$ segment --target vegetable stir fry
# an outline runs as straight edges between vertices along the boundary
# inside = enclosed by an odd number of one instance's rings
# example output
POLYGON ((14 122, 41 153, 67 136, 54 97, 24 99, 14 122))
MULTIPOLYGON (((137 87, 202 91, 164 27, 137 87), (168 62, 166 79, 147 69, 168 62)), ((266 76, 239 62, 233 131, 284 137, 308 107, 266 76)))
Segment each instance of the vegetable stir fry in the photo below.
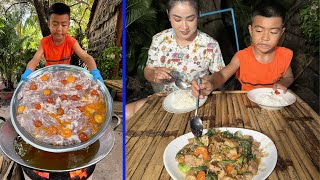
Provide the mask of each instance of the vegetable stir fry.
POLYGON ((252 179, 257 173, 260 160, 263 156, 262 150, 259 149, 260 143, 254 141, 253 137, 248 135, 244 135, 239 131, 232 133, 228 131, 222 131, 210 129, 206 134, 199 138, 189 139, 189 143, 184 148, 180 150, 176 156, 176 160, 178 163, 179 170, 186 174, 186 179, 191 180, 205 180, 228 179, 252 179))

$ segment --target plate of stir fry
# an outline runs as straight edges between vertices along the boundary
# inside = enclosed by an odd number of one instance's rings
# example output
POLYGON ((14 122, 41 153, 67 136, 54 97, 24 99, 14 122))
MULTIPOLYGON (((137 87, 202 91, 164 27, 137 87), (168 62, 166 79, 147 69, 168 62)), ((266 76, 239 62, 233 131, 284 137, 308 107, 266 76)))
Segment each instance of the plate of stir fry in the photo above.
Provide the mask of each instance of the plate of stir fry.
POLYGON ((204 180, 233 179, 251 179, 255 180, 266 179, 271 173, 275 167, 277 160, 277 150, 272 140, 262 133, 252 130, 240 128, 224 127, 224 128, 205 129, 203 136, 199 138, 195 138, 191 132, 181 136, 169 143, 164 152, 163 158, 165 167, 168 172, 173 179, 204 180))

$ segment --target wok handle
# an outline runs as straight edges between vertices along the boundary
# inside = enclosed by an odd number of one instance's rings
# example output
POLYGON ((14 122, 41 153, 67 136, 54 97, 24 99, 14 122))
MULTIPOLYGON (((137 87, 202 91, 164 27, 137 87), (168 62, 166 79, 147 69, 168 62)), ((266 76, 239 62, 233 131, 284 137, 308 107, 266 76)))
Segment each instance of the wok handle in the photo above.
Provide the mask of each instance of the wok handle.
POLYGON ((121 123, 121 118, 117 115, 114 113, 112 115, 112 121, 114 117, 115 118, 117 119, 117 123, 113 129, 113 131, 115 131, 121 123))

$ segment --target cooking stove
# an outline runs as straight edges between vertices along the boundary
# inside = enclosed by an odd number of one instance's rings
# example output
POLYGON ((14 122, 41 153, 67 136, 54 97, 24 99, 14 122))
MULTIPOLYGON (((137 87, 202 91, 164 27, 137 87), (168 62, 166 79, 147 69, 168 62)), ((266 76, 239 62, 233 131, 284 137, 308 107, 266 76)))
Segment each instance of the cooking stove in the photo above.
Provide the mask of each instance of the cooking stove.
MULTIPOLYGON (((1 124, 0 129, 0 147, 3 153, 8 157, 17 163, 21 165, 26 180, 32 179, 33 180, 46 180, 50 179, 55 180, 91 180, 93 172, 95 168, 96 163, 106 156, 111 150, 113 146, 115 141, 115 137, 113 131, 109 125, 107 130, 104 134, 99 140, 100 145, 98 151, 91 160, 82 165, 76 166, 80 168, 79 170, 75 171, 76 168, 68 167, 68 171, 64 172, 64 168, 66 171, 67 169, 60 166, 55 167, 50 173, 50 167, 43 167, 40 165, 35 167, 31 164, 21 158, 17 153, 13 145, 13 143, 16 139, 18 135, 12 125, 10 121, 1 124), (71 175, 69 170, 72 171, 71 175)), ((61 160, 61 157, 56 158, 61 160)))
POLYGON ((94 171, 95 167, 95 165, 91 165, 91 166, 81 169, 73 171, 60 172, 40 171, 36 170, 23 166, 22 167, 23 172, 25 180, 90 180, 92 179, 92 175, 94 171))

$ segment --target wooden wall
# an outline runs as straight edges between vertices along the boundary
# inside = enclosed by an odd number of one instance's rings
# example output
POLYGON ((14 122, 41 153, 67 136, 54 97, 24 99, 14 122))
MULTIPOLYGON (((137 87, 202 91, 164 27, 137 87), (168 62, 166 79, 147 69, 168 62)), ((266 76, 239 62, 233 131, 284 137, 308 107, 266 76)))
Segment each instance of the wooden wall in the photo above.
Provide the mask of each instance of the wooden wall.
POLYGON ((94 57, 101 51, 105 48, 116 45, 117 40, 121 39, 121 35, 119 38, 119 34, 121 34, 121 27, 119 30, 119 22, 121 26, 121 0, 95 0, 92 7, 92 11, 88 25, 86 30, 87 36, 89 40, 88 49, 88 53, 94 57))

